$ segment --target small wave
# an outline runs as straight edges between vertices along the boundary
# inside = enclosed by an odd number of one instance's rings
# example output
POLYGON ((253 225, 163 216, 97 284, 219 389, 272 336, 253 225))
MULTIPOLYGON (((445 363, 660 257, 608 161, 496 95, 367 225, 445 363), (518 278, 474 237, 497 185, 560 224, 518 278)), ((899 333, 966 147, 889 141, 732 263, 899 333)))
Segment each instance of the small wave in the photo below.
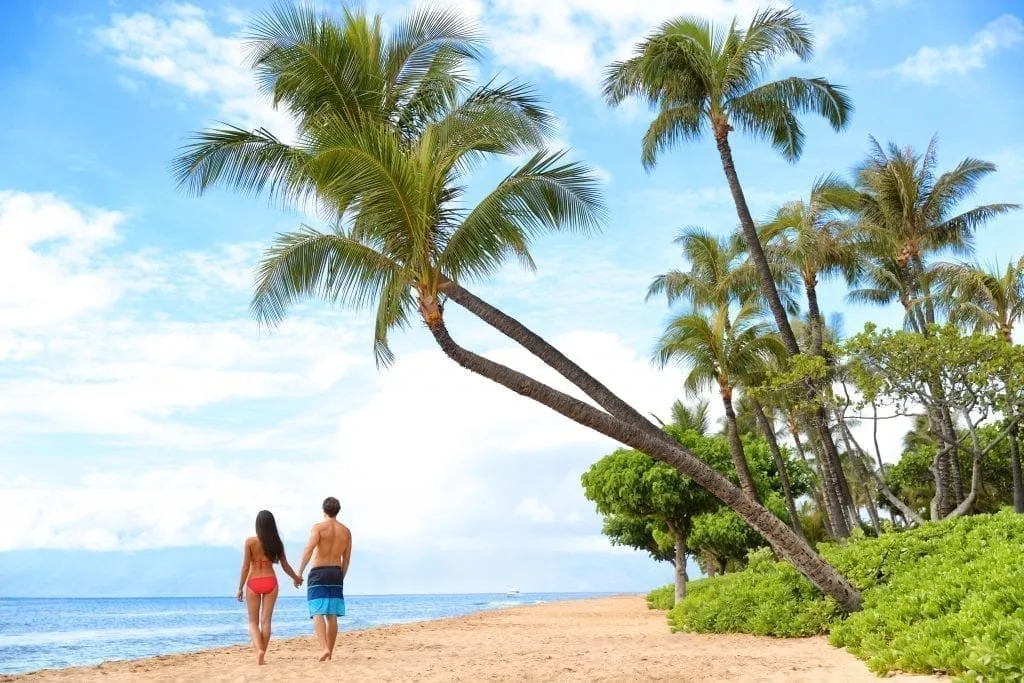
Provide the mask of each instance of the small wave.
POLYGON ((92 642, 112 642, 138 640, 150 640, 165 638, 205 636, 228 633, 238 630, 238 625, 233 625, 118 629, 99 629, 75 631, 59 631, 4 635, 0 635, 0 647, 47 645, 65 645, 92 642))

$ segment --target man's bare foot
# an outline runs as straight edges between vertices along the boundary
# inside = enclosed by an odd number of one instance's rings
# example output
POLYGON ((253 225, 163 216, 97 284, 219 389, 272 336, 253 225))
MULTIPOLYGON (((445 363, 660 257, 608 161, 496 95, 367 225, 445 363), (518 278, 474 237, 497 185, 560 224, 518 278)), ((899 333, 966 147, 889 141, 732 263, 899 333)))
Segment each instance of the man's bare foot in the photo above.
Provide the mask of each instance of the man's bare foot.
POLYGON ((265 658, 266 652, 263 650, 259 650, 257 654, 257 659, 258 665, 265 665, 265 658))
POLYGON ((329 661, 331 659, 332 655, 331 651, 325 650, 321 655, 318 660, 321 662, 329 661))

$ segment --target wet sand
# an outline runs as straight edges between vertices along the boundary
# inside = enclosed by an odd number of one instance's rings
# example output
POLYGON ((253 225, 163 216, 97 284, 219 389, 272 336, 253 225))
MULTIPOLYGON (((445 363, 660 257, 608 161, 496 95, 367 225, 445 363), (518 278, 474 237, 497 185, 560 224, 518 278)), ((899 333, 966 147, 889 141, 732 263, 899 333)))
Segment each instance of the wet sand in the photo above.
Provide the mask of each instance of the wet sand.
MULTIPOLYGON (((252 648, 242 646, 71 669, 44 671, 22 676, 0 677, 0 681, 16 680, 24 683, 68 681, 273 681, 281 683, 348 680, 367 681, 748 681, 865 682, 878 680, 856 657, 828 645, 824 638, 780 639, 738 635, 670 634, 664 612, 648 610, 642 597, 626 596, 535 605, 485 612, 457 618, 340 633, 333 661, 317 663, 318 648, 313 637, 272 641, 266 666, 257 667, 252 648)), ((901 675, 887 680, 929 680, 901 675)))

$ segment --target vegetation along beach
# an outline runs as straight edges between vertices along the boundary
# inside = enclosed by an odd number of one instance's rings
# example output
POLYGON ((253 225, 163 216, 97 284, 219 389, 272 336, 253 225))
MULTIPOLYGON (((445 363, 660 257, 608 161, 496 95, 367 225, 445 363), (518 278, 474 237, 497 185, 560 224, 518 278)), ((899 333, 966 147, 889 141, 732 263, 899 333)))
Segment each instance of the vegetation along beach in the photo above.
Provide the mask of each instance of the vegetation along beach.
POLYGON ((185 550, 245 546, 237 599, 250 624, 221 622, 226 605, 210 603, 206 626, 175 606, 169 645, 109 651, 124 661, 32 672, 42 667, 93 664, 88 641, 139 639, 142 626, 93 624, 32 641, 33 619, 1 602, 0 653, 16 651, 23 680, 641 680, 858 681, 880 676, 988 681, 1024 680, 1024 348, 1018 343, 1024 318, 1024 138, 1020 133, 1024 26, 1013 3, 935 3, 944 25, 916 22, 911 46, 899 26, 927 13, 917 0, 783 4, 722 0, 639 11, 559 0, 542 9, 475 1, 408 6, 280 4, 243 11, 182 5, 125 11, 91 34, 122 71, 120 88, 141 94, 143 76, 217 103, 216 115, 159 122, 166 204, 191 218, 109 261, 98 245, 115 240, 120 213, 94 225, 51 196, 0 190, 0 225, 7 234, 42 226, 15 254, 25 272, 78 274, 66 291, 102 291, 82 311, 124 302, 125 310, 49 320, 13 314, 0 357, 29 362, 33 377, 8 386, 27 403, 0 407, 0 418, 15 425, 11 451, 44 447, 35 430, 94 435, 82 474, 4 460, 0 511, 29 520, 0 536, 0 571, 18 598, 145 595, 143 577, 195 571, 166 583, 180 597, 223 590, 185 550), (79 560, 86 594, 67 595, 48 553, 121 553, 132 569, 98 585, 92 559, 79 560), (46 400, 47 358, 64 348, 80 392, 46 400), (282 598, 271 640, 277 596, 306 590, 308 615, 282 598), (414 609, 359 593, 420 594, 414 609), (220 638, 177 648, 172 641, 199 628, 220 638), (141 393, 89 393, 120 378, 141 393), (510 584, 506 602, 468 598, 510 584), (135 553, 167 550, 173 560, 143 561, 135 553), (125 279, 108 291, 97 284, 114 271, 125 279), (544 36, 565 49, 542 59, 544 36), (72 648, 74 656, 46 657, 47 646, 72 648), (979 26, 959 45, 952 27, 979 26), (544 32, 558 21, 583 33, 544 32), (527 604, 534 588, 556 596, 527 604), (103 343, 83 350, 91 329, 103 343))

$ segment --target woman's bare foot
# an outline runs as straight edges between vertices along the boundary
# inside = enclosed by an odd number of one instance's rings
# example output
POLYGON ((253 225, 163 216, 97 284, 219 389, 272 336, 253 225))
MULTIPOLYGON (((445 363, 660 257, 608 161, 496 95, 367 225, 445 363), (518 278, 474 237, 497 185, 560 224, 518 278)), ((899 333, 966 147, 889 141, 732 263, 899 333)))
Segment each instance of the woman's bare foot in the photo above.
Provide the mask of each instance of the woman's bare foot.
POLYGON ((322 662, 328 661, 330 660, 332 655, 330 651, 325 649, 319 658, 319 661, 322 662))
POLYGON ((265 665, 265 658, 266 652, 263 650, 259 650, 257 653, 257 659, 258 665, 265 665))

